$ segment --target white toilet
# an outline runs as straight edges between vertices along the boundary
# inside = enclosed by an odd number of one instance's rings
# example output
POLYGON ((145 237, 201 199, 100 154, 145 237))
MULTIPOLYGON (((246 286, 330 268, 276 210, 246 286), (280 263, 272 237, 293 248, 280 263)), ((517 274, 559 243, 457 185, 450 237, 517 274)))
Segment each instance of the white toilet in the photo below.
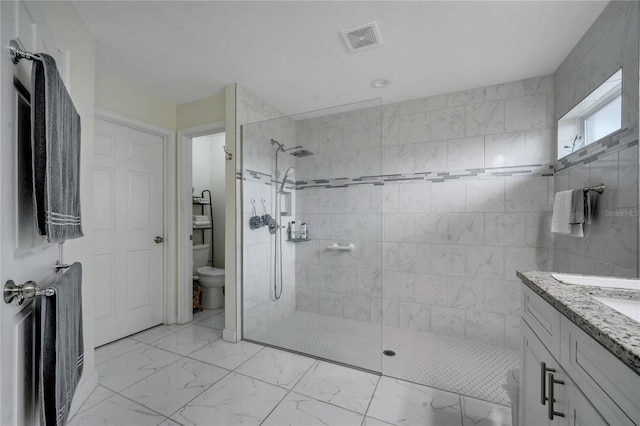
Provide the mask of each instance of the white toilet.
POLYGON ((193 245, 194 278, 198 276, 197 280, 203 288, 202 293, 202 306, 208 309, 212 309, 224 307, 224 292, 223 292, 225 276, 225 271, 224 269, 207 266, 209 247, 208 243, 201 245, 193 245))

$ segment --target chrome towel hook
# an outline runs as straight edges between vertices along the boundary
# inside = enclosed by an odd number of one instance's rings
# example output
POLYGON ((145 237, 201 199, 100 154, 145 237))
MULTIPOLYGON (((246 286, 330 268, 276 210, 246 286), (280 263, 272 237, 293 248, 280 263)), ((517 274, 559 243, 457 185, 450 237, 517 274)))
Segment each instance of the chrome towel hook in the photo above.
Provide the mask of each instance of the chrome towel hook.
POLYGON ((232 158, 232 152, 231 154, 228 150, 227 152, 226 146, 223 146, 223 148, 225 155, 225 159, 227 160, 231 160, 232 158))

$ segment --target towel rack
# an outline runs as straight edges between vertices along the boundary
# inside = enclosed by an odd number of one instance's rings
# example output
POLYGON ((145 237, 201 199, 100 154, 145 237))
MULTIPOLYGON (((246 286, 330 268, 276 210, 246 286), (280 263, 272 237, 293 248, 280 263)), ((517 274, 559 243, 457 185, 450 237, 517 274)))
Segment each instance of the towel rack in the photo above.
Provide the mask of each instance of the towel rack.
POLYGON ((58 261, 56 261, 56 267, 55 265, 56 272, 58 272, 62 269, 65 269, 70 268, 71 265, 61 263, 58 259, 58 261))
POLYGON ((13 280, 8 280, 5 284, 3 294, 5 303, 11 303, 15 298, 18 305, 22 305, 25 300, 28 300, 40 295, 49 296, 55 295, 55 290, 51 288, 40 289, 34 281, 28 281, 21 285, 17 285, 13 280))
POLYGON ((8 46, 10 53, 11 59, 14 64, 18 64, 21 59, 36 60, 41 60, 40 56, 31 53, 27 51, 22 44, 19 38, 15 38, 10 41, 8 46))
POLYGON ((591 192, 589 191, 600 193, 598 194, 602 194, 604 191, 606 187, 602 182, 601 184, 590 187, 584 187, 583 190, 585 192, 591 192))

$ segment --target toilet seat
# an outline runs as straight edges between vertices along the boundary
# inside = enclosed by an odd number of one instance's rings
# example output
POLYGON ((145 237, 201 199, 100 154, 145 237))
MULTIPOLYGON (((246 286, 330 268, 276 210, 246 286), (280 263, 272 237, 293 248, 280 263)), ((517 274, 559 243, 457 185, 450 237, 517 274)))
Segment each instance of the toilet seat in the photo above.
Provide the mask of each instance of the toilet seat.
POLYGON ((208 266, 203 266, 205 267, 201 267, 197 268, 197 272, 199 276, 203 277, 218 278, 224 277, 225 273, 224 269, 208 266))

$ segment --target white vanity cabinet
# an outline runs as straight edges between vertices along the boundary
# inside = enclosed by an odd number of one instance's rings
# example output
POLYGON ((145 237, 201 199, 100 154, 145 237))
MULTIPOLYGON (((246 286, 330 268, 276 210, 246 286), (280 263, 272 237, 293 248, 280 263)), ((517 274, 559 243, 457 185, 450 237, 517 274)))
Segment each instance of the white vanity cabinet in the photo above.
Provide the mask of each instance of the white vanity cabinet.
POLYGON ((606 425, 607 423, 598 411, 582 393, 524 320, 521 325, 522 329, 522 342, 521 379, 522 387, 521 391, 520 424, 529 426, 548 425, 606 425))
POLYGON ((522 301, 521 341, 520 406, 520 426, 553 425, 640 425, 640 376, 578 327, 527 286, 523 284, 522 301))

